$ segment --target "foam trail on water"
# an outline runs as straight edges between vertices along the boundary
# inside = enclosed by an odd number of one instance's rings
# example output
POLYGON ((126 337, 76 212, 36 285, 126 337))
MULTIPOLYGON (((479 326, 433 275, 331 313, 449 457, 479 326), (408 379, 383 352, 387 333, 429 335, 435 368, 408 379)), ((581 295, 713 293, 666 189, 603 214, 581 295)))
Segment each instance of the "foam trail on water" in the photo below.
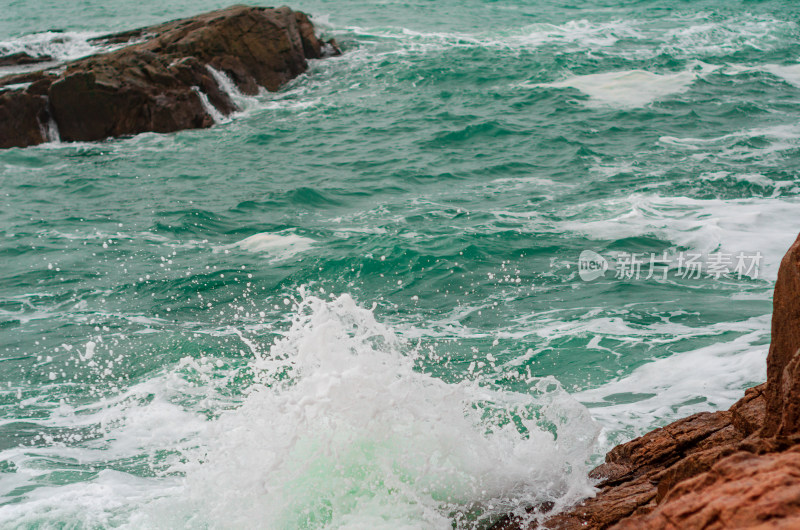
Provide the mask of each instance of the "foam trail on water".
POLYGON ((796 86, 800 86, 800 64, 783 65, 769 64, 767 65, 763 65, 760 69, 781 78, 790 83, 796 86))
POLYGON ((734 255, 738 252, 760 253, 762 257, 758 278, 775 280, 781 258, 796 236, 794 228, 783 221, 797 216, 800 211, 800 202, 792 198, 786 199, 753 198, 732 200, 698 199, 683 197, 663 197, 652 194, 634 194, 627 198, 590 202, 582 205, 573 212, 582 220, 558 222, 558 229, 579 233, 589 238, 614 240, 645 235, 654 236, 679 246, 705 253, 724 252, 734 255))
POLYGON ((765 72, 782 79, 787 82, 796 86, 800 86, 800 64, 795 63, 786 65, 772 64, 766 64, 751 66, 732 64, 727 65, 721 72, 726 75, 734 76, 746 73, 761 72, 765 72))
POLYGON ((91 42, 92 38, 102 36, 97 32, 51 31, 46 32, 34 33, 7 40, 0 40, 0 56, 9 55, 22 52, 35 57, 51 57, 52 61, 33 64, 0 67, 0 71, 4 74, 24 72, 53 66, 59 62, 69 61, 96 54, 111 51, 127 45, 131 42, 110 45, 91 42))
POLYGON ((539 84, 525 84, 524 87, 566 88, 575 88, 590 96, 590 106, 605 105, 621 108, 632 108, 644 106, 664 97, 686 91, 696 79, 715 70, 716 66, 696 62, 688 69, 680 72, 659 74, 641 70, 634 70, 607 72, 571 77, 559 82, 539 84))
POLYGON ((726 409, 742 396, 742 388, 754 385, 766 380, 766 360, 770 315, 764 315, 741 322, 721 323, 704 328, 703 332, 721 337, 725 334, 738 333, 733 340, 720 339, 713 344, 693 350, 654 360, 635 369, 630 374, 597 387, 574 394, 575 398, 592 407, 592 416, 604 427, 598 452, 603 453, 620 441, 641 435, 653 428, 701 411, 726 409), (607 433, 615 433, 614 439, 606 440, 607 433))
POLYGON ((371 28, 355 26, 336 28, 359 36, 379 38, 402 43, 404 50, 411 52, 440 50, 450 48, 495 48, 501 50, 522 50, 555 47, 570 51, 587 50, 628 59, 639 60, 653 58, 665 54, 686 58, 694 58, 732 53, 741 49, 756 48, 762 50, 772 49, 784 40, 793 38, 795 23, 770 16, 757 16, 747 13, 737 16, 718 18, 705 13, 695 17, 660 17, 654 20, 632 18, 597 21, 584 18, 569 20, 561 24, 537 23, 508 31, 471 33, 439 31, 421 31, 409 28, 384 26, 371 28))

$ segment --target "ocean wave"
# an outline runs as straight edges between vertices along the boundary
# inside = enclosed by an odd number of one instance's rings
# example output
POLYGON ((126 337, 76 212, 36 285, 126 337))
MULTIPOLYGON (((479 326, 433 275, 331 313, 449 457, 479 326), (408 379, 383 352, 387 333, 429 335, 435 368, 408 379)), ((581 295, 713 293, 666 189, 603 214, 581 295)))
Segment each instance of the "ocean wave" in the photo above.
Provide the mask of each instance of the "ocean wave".
POLYGON ((795 22, 778 19, 774 17, 747 13, 737 16, 719 20, 710 13, 701 13, 686 17, 677 17, 675 27, 666 31, 660 38, 661 42, 656 54, 664 53, 677 57, 700 57, 732 54, 738 51, 751 49, 761 53, 789 43, 796 36, 798 28, 795 22))
MULTIPOLYGON (((462 529, 480 525, 518 507, 553 501, 557 510, 592 492, 584 467, 594 441, 594 425, 586 409, 564 392, 553 378, 531 379, 526 392, 511 392, 472 382, 446 383, 417 370, 414 350, 347 295, 326 300, 302 293, 294 303, 292 326, 270 346, 235 330, 230 336, 253 358, 244 368, 223 357, 185 358, 165 371, 95 404, 55 406, 38 426, 57 429, 42 447, 5 449, 0 456, 18 470, 16 487, 55 474, 71 461, 103 469, 74 484, 41 486, 23 494, 25 503, 8 505, 0 513, 4 525, 46 524, 55 519, 89 525, 119 525, 132 527, 217 526, 248 526, 255 521, 273 528, 368 526, 376 528, 418 527, 450 529, 454 519, 462 529), (226 397, 226 386, 244 370, 253 374, 255 383, 239 398, 226 397), (140 464, 151 470, 144 477, 134 471, 140 464)), ((72 352, 77 363, 113 382, 115 365, 106 363, 117 346, 97 339, 72 352)))
POLYGON ((725 68, 721 70, 721 73, 732 76, 749 73, 758 72, 768 73, 789 83, 796 86, 800 86, 800 63, 784 64, 772 64, 768 63, 759 65, 733 64, 728 64, 725 68))

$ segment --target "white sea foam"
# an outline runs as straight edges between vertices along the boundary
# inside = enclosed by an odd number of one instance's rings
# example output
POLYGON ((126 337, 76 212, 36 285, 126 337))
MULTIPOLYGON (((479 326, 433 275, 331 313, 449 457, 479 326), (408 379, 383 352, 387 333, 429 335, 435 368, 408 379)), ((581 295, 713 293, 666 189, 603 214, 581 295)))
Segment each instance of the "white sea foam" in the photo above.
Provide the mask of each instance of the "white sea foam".
POLYGON ((551 192, 555 190, 562 190, 575 187, 575 185, 561 182, 557 182, 546 178, 531 176, 525 177, 511 177, 494 179, 485 184, 480 185, 487 188, 493 188, 504 192, 521 189, 535 189, 541 192, 546 191, 551 192))
POLYGON ((595 388, 579 392, 573 395, 582 402, 591 405, 592 416, 602 424, 604 433, 598 452, 604 452, 620 441, 619 436, 629 438, 643 434, 657 425, 662 425, 700 411, 726 409, 742 396, 742 388, 756 384, 766 379, 766 358, 770 316, 766 315, 741 322, 719 323, 696 331, 710 335, 734 332, 741 334, 731 340, 717 339, 712 345, 654 360, 635 369, 632 373, 595 388), (611 440, 606 438, 609 433, 617 433, 611 440))
POLYGON ((520 46, 539 46, 551 44, 560 45, 575 45, 589 49, 608 48, 614 46, 622 38, 639 39, 645 37, 637 27, 639 23, 634 20, 615 20, 607 22, 591 22, 585 19, 579 20, 571 20, 561 25, 547 24, 535 24, 524 29, 521 35, 514 35, 510 37, 510 41, 520 46))
POLYGON ((569 20, 562 24, 538 23, 514 30, 497 33, 483 32, 469 33, 463 32, 425 31, 404 27, 390 27, 370 28, 351 26, 342 29, 360 38, 383 39, 388 42, 395 41, 395 48, 381 53, 388 54, 423 53, 450 48, 476 48, 510 50, 515 52, 548 46, 556 46, 579 50, 584 49, 601 50, 605 52, 612 53, 617 42, 623 38, 638 39, 646 38, 638 30, 639 20, 615 20, 604 22, 595 22, 584 19, 569 20))
MULTIPOLYGON (((40 417, 34 423, 45 433, 39 446, 19 446, 3 450, 0 457, 16 469, 10 480, 1 481, 0 488, 5 495, 18 495, 17 488, 32 488, 25 495, 25 503, 5 505, 0 511, 0 526, 49 526, 68 523, 83 527, 124 526, 131 514, 147 503, 175 491, 181 479, 168 475, 146 478, 113 469, 115 463, 133 462, 140 458, 143 466, 155 472, 180 459, 181 452, 198 445, 197 437, 206 426, 206 417, 198 411, 215 405, 228 378, 208 376, 214 365, 210 361, 185 358, 177 366, 117 394, 86 405, 71 405, 64 403, 48 407, 45 402, 37 403, 40 417), (70 484, 46 486, 40 483, 51 473, 70 473, 77 462, 84 466, 95 466, 100 471, 95 478, 70 484), (187 400, 197 402, 198 410, 178 404, 187 400), (152 456, 160 452, 163 456, 159 465, 152 456), (202 381, 202 387, 193 383, 191 379, 202 381), (43 411, 49 411, 49 416, 42 418, 43 411)), ((118 374, 109 369, 109 348, 103 345, 101 336, 82 347, 86 353, 74 353, 79 368, 92 374, 95 380, 115 380, 118 374)))
POLYGON ((800 64, 782 65, 769 64, 760 67, 760 69, 783 79, 796 86, 800 86, 800 64))
POLYGON ((538 47, 549 45, 562 45, 594 49, 612 47, 620 38, 644 38, 636 28, 638 23, 634 21, 615 20, 607 22, 594 22, 584 19, 566 21, 562 24, 539 23, 508 33, 497 35, 448 32, 426 32, 403 28, 394 31, 390 30, 371 32, 362 28, 352 28, 360 33, 398 39, 405 37, 417 46, 424 46, 426 42, 430 45, 440 45, 460 47, 483 47, 512 49, 538 47))
MULTIPOLYGON (((50 56, 57 62, 69 61, 90 55, 115 49, 125 45, 101 45, 90 43, 89 39, 100 36, 100 33, 88 32, 60 32, 48 31, 46 32, 25 35, 14 39, 0 41, 0 55, 6 55, 23 52, 33 56, 50 56)), ((0 68, 5 73, 35 69, 39 69, 43 66, 53 65, 51 63, 39 64, 0 68)))
POLYGON ((553 499, 561 506, 591 491, 579 474, 594 438, 589 415, 550 380, 543 381, 528 394, 507 393, 466 383, 448 384, 414 370, 412 357, 401 354, 398 338, 346 295, 327 302, 309 296, 299 306, 290 332, 254 362, 265 386, 250 395, 244 405, 224 415, 211 426, 209 446, 203 450, 203 463, 188 466, 185 508, 194 513, 203 506, 203 518, 215 525, 242 526, 253 520, 272 528, 295 528, 311 521, 331 527, 450 528, 453 513, 473 507, 491 511, 509 509, 520 503, 553 499), (556 423, 558 444, 532 420, 535 408, 556 423), (519 414, 523 428, 504 423, 509 414, 519 414), (561 413, 570 420, 556 420, 561 413))
MULTIPOLYGON (((46 528, 53 528, 66 523, 76 528, 125 527, 130 513, 140 506, 149 502, 168 491, 167 482, 176 490, 180 479, 161 479, 143 478, 105 468, 97 473, 97 477, 91 481, 60 486, 41 487, 29 492, 24 504, 5 504, 0 511, 0 522, 8 527, 27 528, 31 527, 46 528)), ((23 480, 17 484, 27 486, 28 480, 23 480)), ((17 481, 19 473, 11 479, 17 481)), ((8 486, 14 486, 14 482, 9 482, 8 486)), ((27 476, 29 481, 35 476, 27 476)))
POLYGON ((389 233, 385 228, 379 227, 337 227, 333 234, 334 236, 345 239, 356 236, 361 236, 365 234, 381 235, 389 233))
POLYGON ((666 54, 681 58, 693 58, 730 54, 743 49, 769 50, 792 38, 797 24, 767 16, 745 14, 718 19, 708 13, 701 13, 690 16, 662 17, 655 20, 637 19, 616 19, 604 21, 573 19, 560 24, 538 23, 501 33, 424 31, 403 27, 368 28, 353 26, 338 29, 359 37, 378 38, 400 42, 403 52, 425 52, 453 47, 482 48, 496 48, 516 51, 549 47, 557 47, 571 51, 587 50, 632 59, 646 59, 666 54))
POLYGON ((748 13, 720 20, 714 20, 704 12, 688 17, 675 17, 676 26, 658 37, 663 42, 655 53, 665 53, 680 57, 692 57, 729 54, 744 49, 751 49, 765 51, 773 48, 792 36, 792 32, 797 29, 795 23, 768 16, 753 15, 748 13))
POLYGON ((719 71, 725 75, 736 76, 744 73, 761 72, 765 72, 782 79, 796 86, 800 86, 800 63, 786 65, 772 64, 749 65, 743 64, 729 64, 719 71))
POLYGON ((679 72, 659 74, 641 70, 635 70, 608 72, 571 77, 554 83, 530 84, 520 85, 526 87, 575 88, 590 96, 589 105, 605 105, 621 108, 642 107, 664 97, 687 91, 697 78, 717 70, 716 66, 695 62, 687 69, 679 72))
POLYGON ((800 126, 793 124, 788 124, 742 130, 716 137, 703 138, 663 136, 658 139, 660 144, 697 152, 690 155, 694 159, 702 160, 712 157, 718 157, 728 163, 732 160, 739 161, 755 161, 762 162, 776 156, 783 156, 785 151, 791 151, 800 146, 800 126), (770 142, 766 145, 753 146, 740 140, 759 137, 770 142))
POLYGON ((616 161, 615 163, 607 164, 601 163, 598 158, 597 161, 590 169, 591 172, 601 176, 604 178, 610 178, 623 173, 630 173, 636 171, 636 167, 633 161, 616 161))
POLYGON ((725 171, 702 174, 701 179, 709 181, 716 181, 726 179, 731 179, 752 184, 766 188, 775 187, 780 188, 781 182, 777 182, 762 174, 756 173, 733 173, 725 171))
POLYGON ((781 259, 797 235, 797 227, 785 221, 800 216, 800 202, 792 199, 768 199, 706 200, 681 197, 664 197, 648 194, 636 194, 625 198, 583 204, 574 212, 579 219, 558 223, 557 229, 578 232, 589 238, 615 240, 630 237, 652 236, 701 253, 725 252, 730 253, 743 252, 748 253, 759 252, 763 255, 759 277, 774 280, 781 259))
MULTIPOLYGON (((747 254, 758 252, 762 255, 758 278, 775 280, 779 263, 786 251, 797 236, 797 227, 785 221, 800 216, 800 201, 793 198, 755 198, 724 200, 720 199, 697 199, 685 197, 665 197, 650 193, 636 193, 627 197, 592 201, 568 208, 563 212, 569 220, 557 221, 537 210, 494 210, 489 212, 503 222, 513 218, 523 224, 523 230, 533 233, 578 234, 592 240, 615 240, 637 237, 654 237, 680 247, 704 254, 719 252, 734 254, 741 251, 747 254)), ((774 182, 776 188, 795 186, 792 182, 774 182)), ((482 232, 496 230, 491 224, 480 228, 482 232)))
MULTIPOLYGON (((76 461, 103 467, 105 462, 125 462, 143 455, 164 454, 162 463, 151 462, 154 478, 140 478, 122 471, 103 471, 94 478, 68 485, 41 487, 24 494, 25 502, 0 509, 0 525, 9 526, 45 525, 57 519, 87 526, 110 525, 134 528, 237 527, 299 528, 305 525, 334 528, 451 528, 454 518, 462 528, 471 526, 464 513, 482 514, 480 522, 533 502, 554 501, 557 509, 593 492, 584 473, 597 430, 586 409, 565 393, 551 377, 534 382, 525 393, 508 392, 470 382, 448 383, 415 370, 415 352, 346 295, 327 301, 305 295, 296 307, 291 328, 269 348, 236 332, 254 358, 249 367, 257 379, 239 406, 224 395, 235 370, 221 378, 221 360, 185 358, 179 365, 120 394, 88 406, 59 405, 40 425, 81 434, 34 450, 20 447, 3 451, 0 456, 18 468, 5 492, 39 481, 42 475, 76 461), (207 410, 217 411, 207 420, 207 410)), ((102 367, 107 349, 98 341, 91 358, 81 354, 82 362, 102 367)))
POLYGON ((216 246, 215 251, 229 251, 235 249, 239 249, 256 253, 263 253, 270 256, 272 262, 282 261, 292 258, 301 253, 308 251, 316 242, 315 240, 289 232, 279 233, 271 233, 265 232, 255 234, 233 244, 217 247, 216 246))

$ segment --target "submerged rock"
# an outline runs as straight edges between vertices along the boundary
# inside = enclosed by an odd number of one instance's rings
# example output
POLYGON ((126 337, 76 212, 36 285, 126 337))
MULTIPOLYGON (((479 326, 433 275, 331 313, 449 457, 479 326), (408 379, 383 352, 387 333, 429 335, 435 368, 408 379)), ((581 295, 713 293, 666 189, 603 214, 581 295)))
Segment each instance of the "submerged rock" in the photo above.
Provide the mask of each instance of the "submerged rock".
POLYGON ((129 44, 118 50, 70 62, 61 70, 23 74, 0 79, 0 100, 0 148, 33 145, 47 141, 47 124, 53 121, 63 141, 90 141, 145 132, 170 132, 184 129, 209 127, 214 123, 213 114, 227 115, 237 109, 212 69, 229 77, 244 94, 256 94, 261 86, 272 92, 307 69, 307 60, 338 54, 335 43, 318 40, 308 15, 285 8, 233 7, 159 25, 92 39, 105 44, 129 44), (13 87, 19 83, 31 83, 25 87, 13 87))
POLYGON ((47 55, 33 56, 24 52, 19 52, 7 55, 0 56, 0 67, 15 66, 19 66, 39 63, 53 61, 53 57, 47 55))
MULTIPOLYGON (((599 481, 597 495, 562 513, 552 515, 543 526, 552 529, 714 529, 759 527, 782 528, 800 528, 800 243, 799 236, 781 262, 773 300, 772 337, 767 363, 767 382, 746 391, 745 396, 726 411, 701 413, 679 420, 612 449, 606 456, 605 462, 590 473, 599 481)), ((506 530, 536 527, 508 517, 493 526, 493 530, 506 530)), ((543 507, 529 507, 528 512, 541 512, 543 507)))

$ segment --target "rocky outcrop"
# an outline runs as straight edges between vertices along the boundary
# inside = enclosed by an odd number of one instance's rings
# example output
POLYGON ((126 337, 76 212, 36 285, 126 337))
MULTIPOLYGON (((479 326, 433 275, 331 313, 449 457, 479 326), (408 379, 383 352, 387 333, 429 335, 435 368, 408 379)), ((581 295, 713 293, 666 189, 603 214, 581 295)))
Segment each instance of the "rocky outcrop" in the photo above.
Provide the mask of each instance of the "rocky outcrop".
MULTIPOLYGON (((605 462, 590 474, 598 480, 598 494, 566 512, 554 515, 545 521, 544 527, 555 529, 611 529, 622 530, 659 529, 800 528, 800 350, 800 240, 799 236, 781 263, 773 299, 772 338, 768 358, 767 382, 746 391, 743 398, 726 411, 695 414, 616 447, 607 454, 605 462)), ((526 526, 518 520, 507 518, 494 526, 495 530, 521 529, 526 526)))
POLYGON ((800 347, 800 271, 800 250, 796 241, 783 259, 778 274, 773 301, 772 337, 767 362, 767 408, 762 436, 788 436, 800 432, 800 357, 797 352, 800 347))
POLYGON ((318 40, 308 15, 285 8, 232 7, 186 19, 93 39, 104 44, 128 44, 114 51, 74 61, 58 70, 21 74, 0 79, 0 99, 0 148, 33 145, 47 140, 47 123, 55 123, 63 141, 90 141, 145 132, 170 132, 183 129, 208 127, 214 123, 213 114, 228 115, 237 108, 224 88, 226 76, 244 94, 256 94, 261 86, 272 92, 307 69, 307 61, 338 53, 335 43, 318 40), (13 87, 20 83, 32 83, 25 87, 13 87))

